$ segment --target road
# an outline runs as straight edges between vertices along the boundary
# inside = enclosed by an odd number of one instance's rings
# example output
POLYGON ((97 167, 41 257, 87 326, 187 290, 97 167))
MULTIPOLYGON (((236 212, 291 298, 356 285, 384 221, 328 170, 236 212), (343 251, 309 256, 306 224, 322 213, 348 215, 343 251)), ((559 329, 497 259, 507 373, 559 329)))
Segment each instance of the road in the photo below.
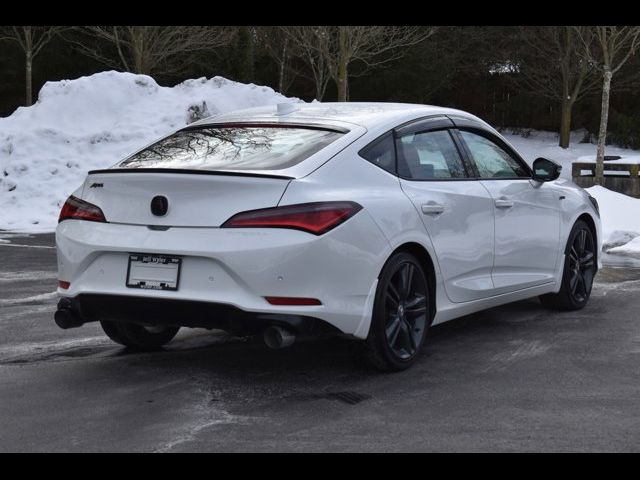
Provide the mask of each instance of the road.
POLYGON ((249 451, 640 451, 640 268, 607 268, 598 275, 589 306, 580 312, 556 313, 543 309, 537 300, 529 300, 475 314, 434 328, 417 366, 399 374, 377 374, 352 361, 350 342, 338 339, 300 341, 288 350, 270 351, 257 339, 235 339, 222 333, 186 329, 161 353, 132 354, 107 340, 96 323, 65 331, 54 325, 56 266, 52 234, 5 238, 0 235, 0 451, 116 451, 120 452, 249 451))

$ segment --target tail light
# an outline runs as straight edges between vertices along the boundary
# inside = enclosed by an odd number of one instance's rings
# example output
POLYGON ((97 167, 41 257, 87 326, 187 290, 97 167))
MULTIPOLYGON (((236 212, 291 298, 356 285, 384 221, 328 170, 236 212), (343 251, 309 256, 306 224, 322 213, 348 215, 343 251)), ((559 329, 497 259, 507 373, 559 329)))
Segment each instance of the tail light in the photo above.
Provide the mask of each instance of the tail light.
POLYGON ((224 223, 220 228, 278 228, 295 229, 318 235, 324 234, 350 218, 363 208, 355 202, 343 201, 335 202, 322 202, 299 204, 242 212, 233 216, 224 223))
POLYGON ((101 209, 97 206, 71 195, 66 201, 61 210, 58 222, 69 219, 75 219, 99 222, 107 222, 101 209))

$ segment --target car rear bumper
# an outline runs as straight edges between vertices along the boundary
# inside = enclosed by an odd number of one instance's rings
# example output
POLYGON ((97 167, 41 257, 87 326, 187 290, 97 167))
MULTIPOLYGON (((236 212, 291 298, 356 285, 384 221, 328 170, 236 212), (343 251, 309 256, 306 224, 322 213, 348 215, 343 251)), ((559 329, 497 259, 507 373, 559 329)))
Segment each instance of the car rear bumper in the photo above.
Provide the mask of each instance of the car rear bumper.
POLYGON ((308 316, 285 314, 271 314, 255 312, 247 312, 231 305, 206 302, 157 298, 94 294, 82 294, 72 298, 64 297, 59 300, 57 315, 64 313, 69 320, 65 325, 57 318, 57 324, 63 328, 79 327, 85 323, 99 321, 120 321, 151 325, 165 325, 224 330, 235 335, 246 335, 259 333, 267 326, 280 326, 299 334, 340 333, 337 329, 323 320, 308 316))
POLYGON ((242 323, 249 317, 275 320, 274 316, 282 316, 283 321, 296 323, 296 318, 317 319, 329 324, 346 334, 366 337, 371 311, 376 280, 390 247, 367 213, 363 211, 322 237, 295 230, 269 229, 172 228, 163 231, 151 229, 145 226, 101 223, 71 220, 60 223, 56 232, 59 279, 71 283, 68 289, 57 289, 60 296, 70 299, 82 310, 84 321, 105 318, 101 312, 116 313, 122 320, 137 321, 143 316, 149 320, 144 308, 161 313, 162 321, 178 325, 233 330, 233 322, 242 323), (130 253, 150 253, 180 256, 182 261, 178 291, 134 289, 125 286, 130 253), (289 306, 273 305, 266 301, 266 296, 318 298, 322 305, 289 306))

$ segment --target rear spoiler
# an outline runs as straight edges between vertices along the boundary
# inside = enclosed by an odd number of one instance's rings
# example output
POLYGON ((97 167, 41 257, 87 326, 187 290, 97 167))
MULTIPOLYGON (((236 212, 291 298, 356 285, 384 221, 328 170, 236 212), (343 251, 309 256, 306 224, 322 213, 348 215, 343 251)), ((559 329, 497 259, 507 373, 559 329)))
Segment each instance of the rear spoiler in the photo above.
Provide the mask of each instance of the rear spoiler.
POLYGON ((183 127, 177 131, 194 130, 213 128, 257 128, 261 127, 272 128, 300 128, 312 130, 317 130, 330 131, 345 134, 351 131, 347 128, 330 124, 323 124, 300 122, 255 121, 217 122, 207 123, 203 120, 204 123, 196 123, 183 127))
POLYGON ((160 168, 111 168, 107 169, 90 170, 87 175, 98 174, 123 173, 135 174, 136 173, 165 173, 188 174, 227 176, 256 177, 272 178, 274 179, 293 180, 295 177, 283 175, 268 174, 264 174, 253 172, 223 171, 188 169, 160 168))

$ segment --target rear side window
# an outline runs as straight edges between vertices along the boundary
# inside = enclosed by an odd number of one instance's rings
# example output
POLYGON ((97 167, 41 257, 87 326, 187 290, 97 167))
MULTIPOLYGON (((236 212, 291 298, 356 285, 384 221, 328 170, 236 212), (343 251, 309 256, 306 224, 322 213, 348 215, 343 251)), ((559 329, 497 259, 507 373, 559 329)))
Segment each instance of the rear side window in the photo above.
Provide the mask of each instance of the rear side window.
POLYGON ((398 173, 402 178, 417 180, 426 180, 460 178, 466 178, 464 165, 453 140, 447 130, 436 130, 405 135, 400 138, 397 145, 398 155, 398 173))
POLYGON ((389 133, 378 140, 361 150, 359 154, 368 161, 390 173, 395 174, 395 155, 393 134, 389 133))
POLYGON ((117 168, 168 168, 198 170, 277 170, 292 167, 319 151, 343 135, 339 132, 328 130, 300 127, 264 126, 216 126, 182 130, 133 155, 114 167, 117 168))

